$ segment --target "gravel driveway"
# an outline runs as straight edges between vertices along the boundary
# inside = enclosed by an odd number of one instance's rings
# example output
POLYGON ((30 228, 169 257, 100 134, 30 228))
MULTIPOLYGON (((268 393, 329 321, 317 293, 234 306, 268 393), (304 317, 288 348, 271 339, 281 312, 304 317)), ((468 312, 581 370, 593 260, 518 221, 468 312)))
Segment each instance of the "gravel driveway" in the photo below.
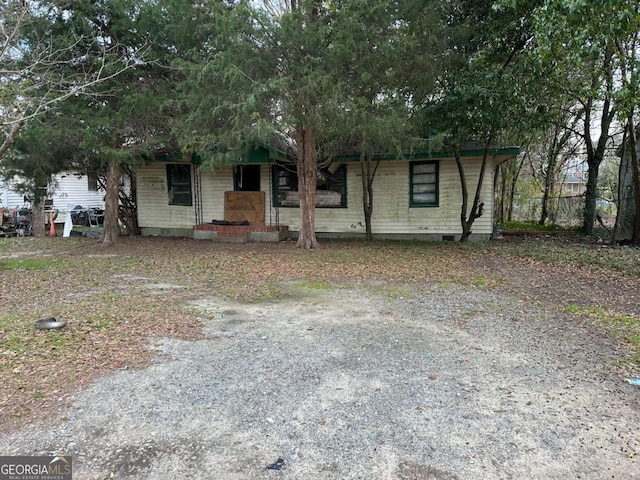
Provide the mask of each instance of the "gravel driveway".
POLYGON ((190 304, 206 318, 205 339, 193 342, 158 338, 152 342, 158 354, 153 365, 140 371, 122 370, 100 379, 70 399, 65 417, 49 427, 29 429, 0 438, 1 454, 72 454, 75 478, 206 479, 564 479, 640 478, 640 389, 612 375, 609 341, 584 326, 555 321, 550 315, 531 309, 518 300, 458 286, 436 286, 419 293, 373 285, 352 290, 310 289, 291 283, 283 299, 250 304, 207 298, 190 304))

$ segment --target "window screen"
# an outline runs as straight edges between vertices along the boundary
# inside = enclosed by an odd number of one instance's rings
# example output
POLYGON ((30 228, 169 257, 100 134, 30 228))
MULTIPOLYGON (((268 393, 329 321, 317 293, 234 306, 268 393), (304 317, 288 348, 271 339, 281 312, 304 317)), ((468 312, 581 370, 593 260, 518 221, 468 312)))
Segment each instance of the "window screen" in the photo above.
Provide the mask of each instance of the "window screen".
POLYGON ((430 161, 432 162, 412 162, 410 165, 410 206, 414 207, 427 206, 439 206, 439 162, 430 161))
POLYGON ((191 176, 191 166, 184 164, 170 164, 166 166, 167 172, 168 195, 169 205, 177 205, 192 206, 191 176))

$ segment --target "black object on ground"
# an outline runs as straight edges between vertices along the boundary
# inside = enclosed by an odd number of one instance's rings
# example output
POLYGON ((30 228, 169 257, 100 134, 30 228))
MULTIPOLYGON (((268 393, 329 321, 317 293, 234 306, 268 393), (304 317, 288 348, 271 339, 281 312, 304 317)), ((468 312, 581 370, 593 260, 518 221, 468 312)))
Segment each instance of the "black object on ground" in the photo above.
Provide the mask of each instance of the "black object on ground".
POLYGON ((213 220, 212 223, 213 225, 226 226, 246 226, 250 225, 249 221, 245 220, 241 221, 235 221, 217 220, 213 220))
POLYGON ((275 470, 281 470, 285 468, 284 464, 285 460, 281 457, 279 457, 274 463, 269 465, 265 468, 275 470))

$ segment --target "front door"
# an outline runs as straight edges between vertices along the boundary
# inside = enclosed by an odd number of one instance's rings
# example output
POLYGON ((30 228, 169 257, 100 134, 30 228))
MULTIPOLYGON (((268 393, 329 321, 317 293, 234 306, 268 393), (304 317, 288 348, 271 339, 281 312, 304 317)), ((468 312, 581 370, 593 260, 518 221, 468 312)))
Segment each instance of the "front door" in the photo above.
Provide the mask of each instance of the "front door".
POLYGON ((234 191, 260 191, 260 165, 238 165, 234 167, 234 191))

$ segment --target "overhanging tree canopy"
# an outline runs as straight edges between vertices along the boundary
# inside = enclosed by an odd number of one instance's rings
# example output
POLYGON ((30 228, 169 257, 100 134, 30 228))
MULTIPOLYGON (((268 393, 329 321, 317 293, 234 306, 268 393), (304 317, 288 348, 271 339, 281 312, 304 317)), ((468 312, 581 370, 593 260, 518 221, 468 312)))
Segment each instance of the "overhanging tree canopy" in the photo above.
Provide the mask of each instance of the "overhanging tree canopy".
MULTIPOLYGON (((194 41, 178 34, 185 31, 193 17, 185 13, 191 7, 183 2, 142 2, 131 0, 100 2, 80 0, 65 8, 55 8, 45 22, 31 25, 27 32, 29 37, 46 37, 52 48, 59 48, 72 58, 82 58, 82 62, 60 62, 50 67, 51 72, 65 79, 72 79, 88 65, 101 65, 105 76, 99 77, 101 82, 83 86, 82 95, 70 95, 65 102, 58 103, 56 111, 49 111, 40 120, 41 127, 50 131, 36 140, 39 145, 56 135, 64 135, 68 152, 60 169, 68 168, 78 171, 107 172, 105 207, 105 226, 103 239, 105 244, 115 241, 119 234, 118 190, 120 183, 120 164, 134 162, 143 155, 176 144, 170 135, 167 117, 171 112, 164 109, 168 98, 172 97, 178 71, 169 68, 169 55, 173 58, 185 49, 185 42, 194 41), (78 38, 77 42, 70 46, 68 38, 78 38), (123 59, 127 59, 127 69, 122 69, 123 59)), ((30 166, 15 165, 28 175, 30 166)))
POLYGON ((98 19, 85 17, 80 29, 75 24, 74 12, 77 5, 70 5, 52 0, 7 0, 0 3, 0 128, 3 136, 0 140, 0 160, 11 145, 26 121, 47 112, 64 100, 96 91, 95 87, 105 81, 113 78, 130 67, 141 57, 146 45, 130 46, 129 50, 123 51, 114 37, 108 40, 94 29, 98 19))
POLYGON ((203 27, 211 36, 200 51, 202 57, 188 65, 192 73, 181 89, 184 94, 181 104, 184 114, 175 124, 185 147, 198 152, 208 163, 237 161, 257 142, 274 142, 290 152, 296 162, 299 182, 301 226, 297 246, 304 249, 316 247, 314 212, 318 164, 327 161, 347 144, 363 151, 397 149, 408 138, 410 95, 402 76, 418 68, 423 68, 425 86, 435 64, 425 61, 430 57, 426 40, 434 37, 435 33, 419 32, 417 27, 437 24, 424 20, 438 17, 428 2, 368 0, 328 2, 304 0, 299 2, 264 2, 262 7, 248 1, 241 1, 231 7, 214 1, 208 1, 209 23, 203 27))

